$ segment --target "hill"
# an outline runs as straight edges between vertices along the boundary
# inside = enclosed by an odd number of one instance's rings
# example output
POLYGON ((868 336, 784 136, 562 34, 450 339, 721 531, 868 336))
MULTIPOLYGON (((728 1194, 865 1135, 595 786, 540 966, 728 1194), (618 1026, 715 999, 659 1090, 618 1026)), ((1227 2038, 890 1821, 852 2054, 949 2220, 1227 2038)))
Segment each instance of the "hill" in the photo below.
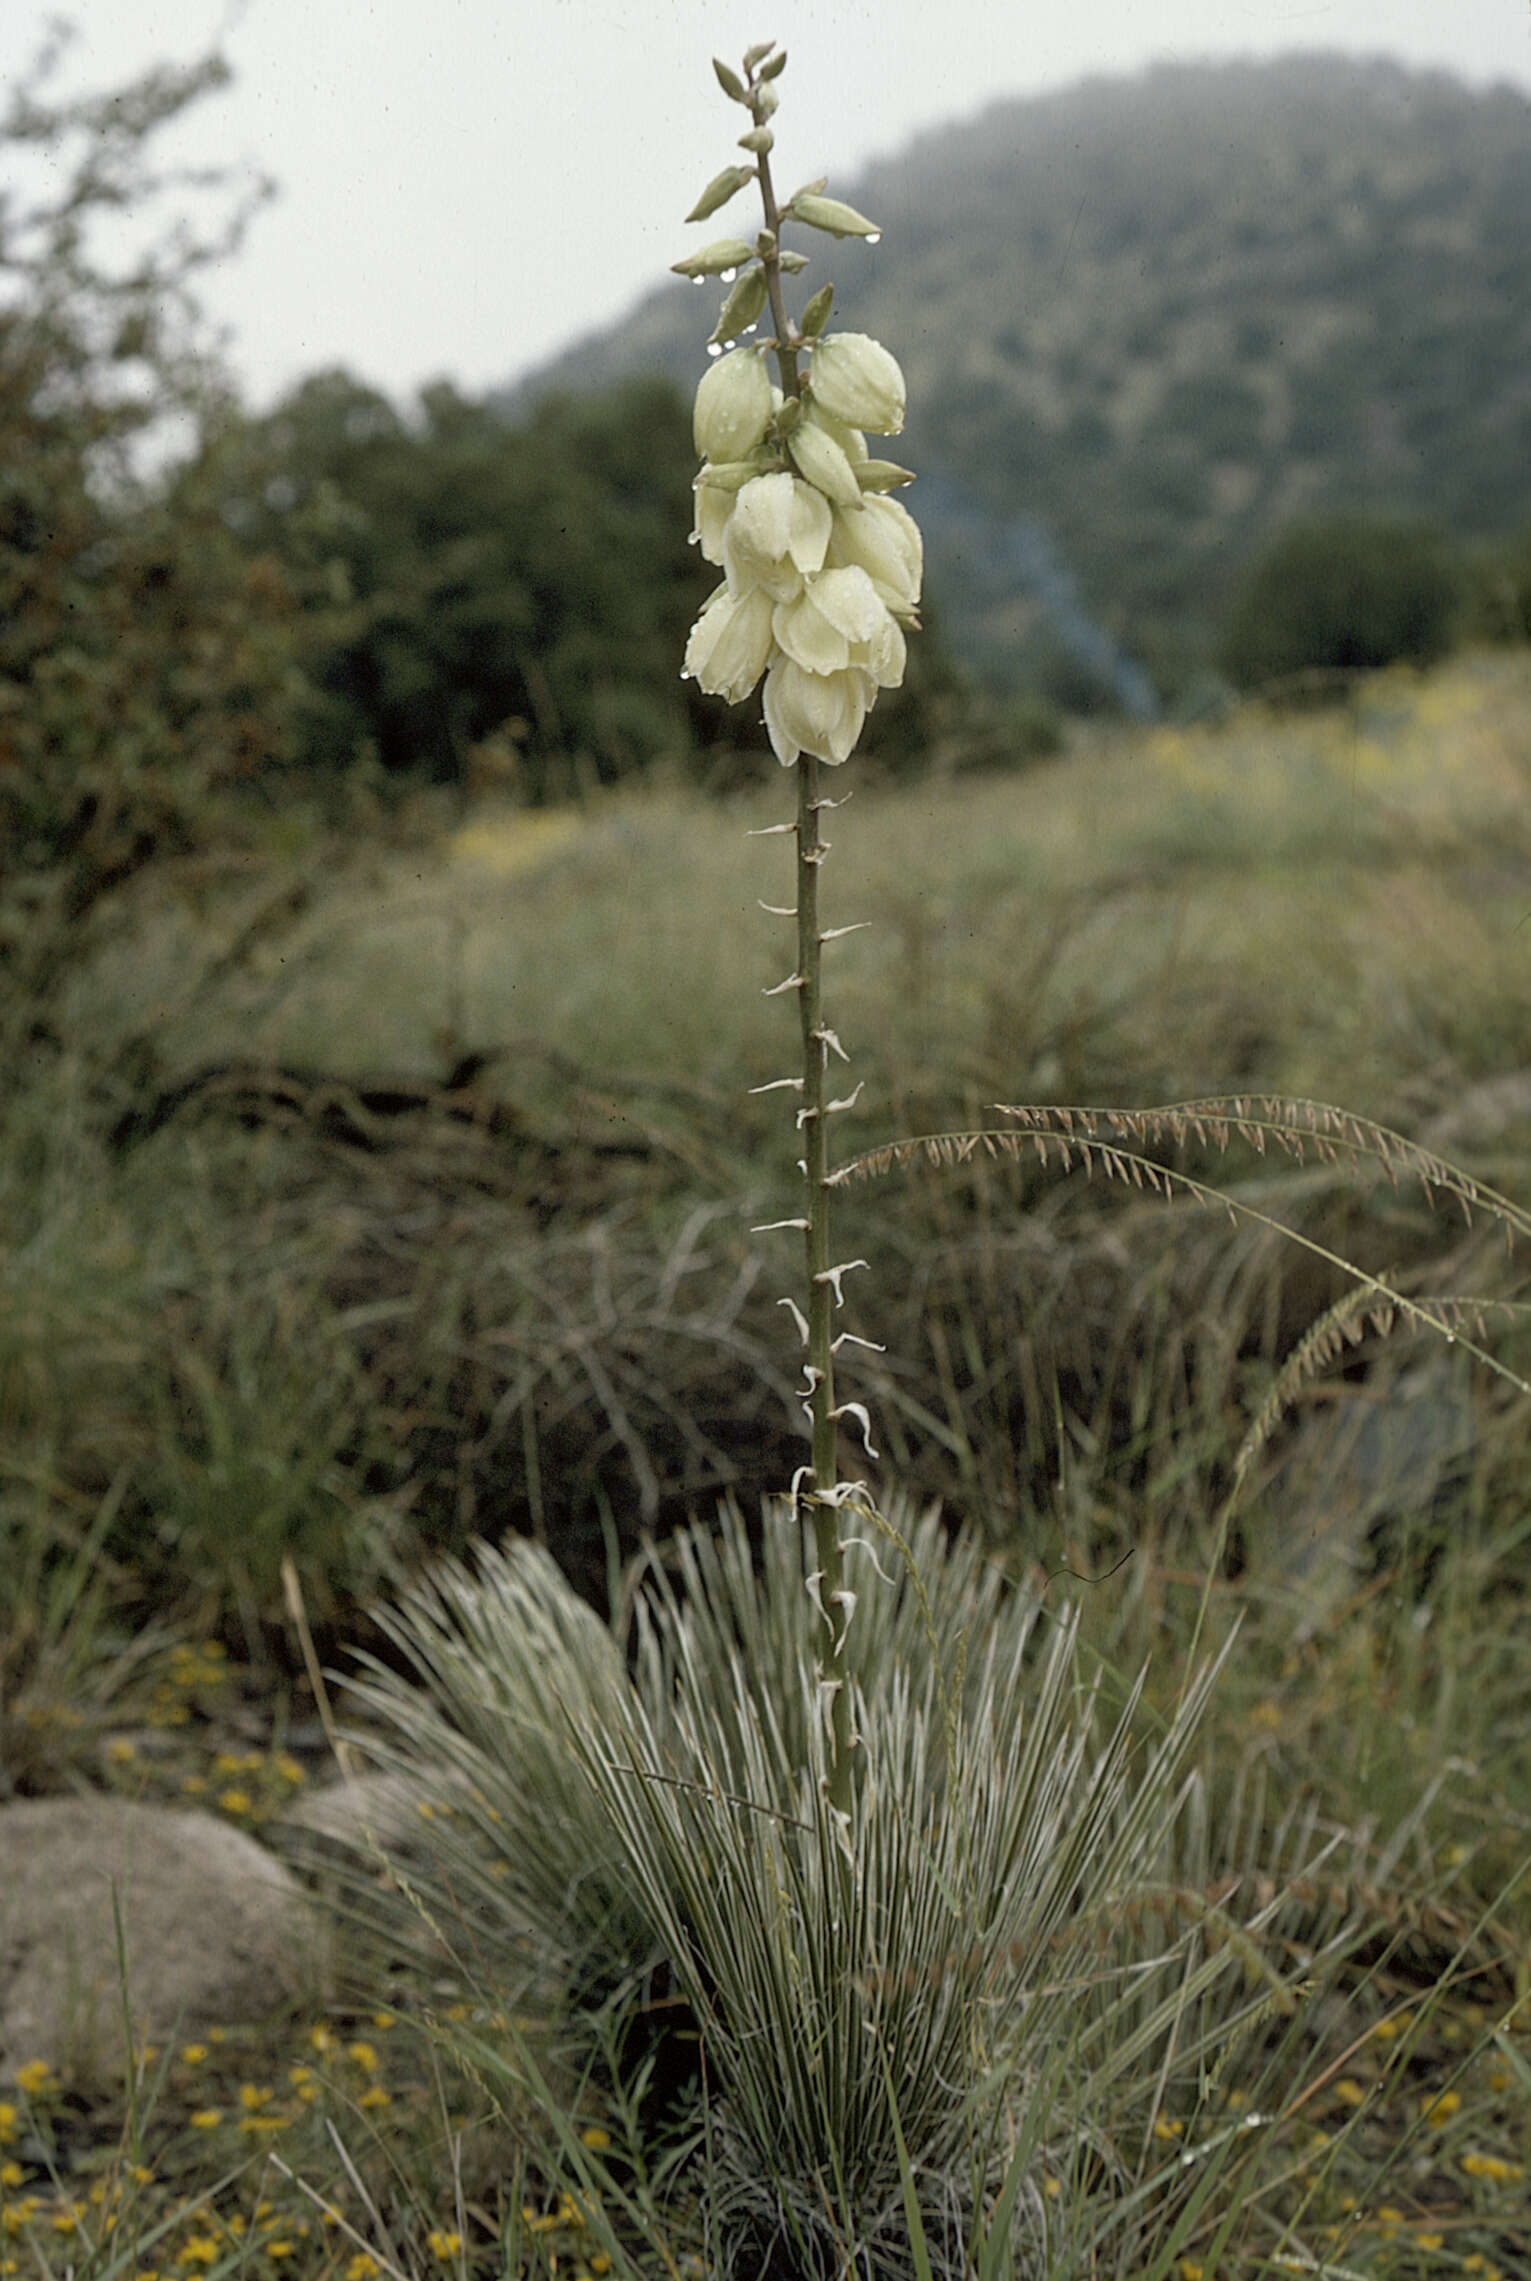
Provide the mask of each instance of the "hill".
MULTIPOLYGON (((900 455, 922 472, 918 501, 948 626, 995 681, 1110 682, 1133 710, 1151 703, 1132 663, 1173 692, 1212 659, 1230 584, 1286 521, 1339 508, 1424 517, 1466 542, 1507 535, 1531 515, 1531 99, 1505 87, 1477 93, 1440 74, 1320 54, 1265 63, 1165 66, 1129 80, 1094 80, 1057 95, 998 103, 832 189, 879 220, 882 247, 814 244, 812 282, 834 277, 838 318, 893 345, 909 377, 911 417, 900 455)), ((585 341, 500 399, 513 412, 558 387, 586 388, 644 368, 694 383, 711 301, 682 284, 656 292, 618 329, 585 341)))

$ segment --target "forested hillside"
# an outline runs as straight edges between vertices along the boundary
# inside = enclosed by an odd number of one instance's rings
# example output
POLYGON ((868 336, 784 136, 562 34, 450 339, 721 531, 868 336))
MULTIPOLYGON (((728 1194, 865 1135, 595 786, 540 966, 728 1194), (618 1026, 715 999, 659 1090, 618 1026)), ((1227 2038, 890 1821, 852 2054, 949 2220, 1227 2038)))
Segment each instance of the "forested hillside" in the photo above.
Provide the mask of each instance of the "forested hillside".
MULTIPOLYGON (((1519 531, 1531 512, 1531 100, 1505 87, 1483 92, 1386 63, 1316 55, 1263 64, 1167 66, 1128 81, 1095 81, 1040 99, 1001 102, 833 189, 879 221, 883 245, 814 245, 810 284, 834 278, 840 321, 896 342, 909 379, 910 423, 901 454, 922 472, 921 517, 934 542, 932 583, 968 653, 1002 681, 1105 679, 1131 704, 1134 661, 1171 695, 1215 657, 1230 585, 1294 518, 1343 510, 1424 519, 1467 544, 1519 531)), ((708 304, 683 284, 659 291, 611 334, 582 344, 505 399, 521 410, 548 386, 591 386, 644 368, 695 377, 708 304)))

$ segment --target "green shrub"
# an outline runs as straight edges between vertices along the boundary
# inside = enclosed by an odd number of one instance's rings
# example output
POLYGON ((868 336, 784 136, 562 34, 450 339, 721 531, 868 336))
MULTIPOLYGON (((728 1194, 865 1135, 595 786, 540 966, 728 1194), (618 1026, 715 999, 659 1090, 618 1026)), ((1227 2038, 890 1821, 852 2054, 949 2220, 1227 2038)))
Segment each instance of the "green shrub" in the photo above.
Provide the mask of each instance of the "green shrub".
POLYGON ((1254 567, 1234 603, 1223 645, 1223 664, 1233 679, 1246 688, 1306 672, 1370 670, 1399 661, 1425 665, 1448 650, 1461 595, 1461 571, 1446 539, 1428 526, 1348 515, 1290 525, 1254 567))

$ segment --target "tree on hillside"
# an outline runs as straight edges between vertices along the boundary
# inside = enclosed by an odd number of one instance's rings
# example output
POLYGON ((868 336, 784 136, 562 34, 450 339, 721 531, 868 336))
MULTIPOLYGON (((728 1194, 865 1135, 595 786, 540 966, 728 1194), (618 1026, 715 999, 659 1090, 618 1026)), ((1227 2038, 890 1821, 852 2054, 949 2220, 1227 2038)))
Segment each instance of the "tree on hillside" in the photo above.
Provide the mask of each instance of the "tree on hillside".
POLYGON ((1296 523, 1283 532, 1256 564, 1234 601, 1223 645, 1224 668, 1246 689, 1312 670, 1368 670, 1399 661, 1423 665, 1442 655, 1449 645, 1462 590, 1461 570, 1444 536, 1426 526, 1353 516, 1296 523))
POLYGON ((192 289, 198 269, 236 245, 257 197, 224 182, 221 209, 199 235, 178 211, 159 229, 155 212, 184 185, 155 171, 151 149, 161 130, 226 78, 220 61, 155 71, 112 96, 49 100, 60 44, 44 52, 0 117, 0 970, 9 1010, 37 1033, 62 972, 90 946, 91 922, 110 893, 156 858, 195 844, 217 789, 280 760, 288 749, 291 605, 280 573, 239 547, 207 490, 187 481, 176 494, 144 468, 169 427, 195 431, 219 396, 218 375, 198 350, 192 289), (140 230, 136 250, 114 266, 97 257, 98 223, 126 217, 140 230), (39 153, 51 159, 61 187, 37 201, 22 195, 39 153))

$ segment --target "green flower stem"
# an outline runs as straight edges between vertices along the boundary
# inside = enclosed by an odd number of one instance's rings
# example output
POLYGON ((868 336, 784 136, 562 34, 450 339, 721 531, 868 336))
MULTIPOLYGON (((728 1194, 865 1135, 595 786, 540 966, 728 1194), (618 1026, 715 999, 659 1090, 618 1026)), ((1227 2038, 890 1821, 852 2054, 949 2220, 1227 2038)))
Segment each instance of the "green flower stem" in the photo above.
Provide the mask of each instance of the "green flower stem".
POLYGON ((824 1496, 837 1482, 832 1317, 835 1295, 828 1273, 831 1264, 826 1095, 828 1048, 825 1041, 821 993, 822 947, 818 911, 818 874, 828 850, 820 832, 819 760, 805 751, 798 759, 797 867, 798 989, 803 1056, 801 1093, 808 1331, 807 1352, 812 1420, 812 1504, 823 1610, 821 1661, 824 1680, 833 1683, 829 1803, 839 1812, 849 1812, 853 1785, 852 1752, 840 1595, 845 1580, 837 1510, 824 1496))
MULTIPOLYGON (((836 1813, 849 1813, 854 1787, 849 1701, 843 1643, 844 1564, 836 1507, 825 1499, 837 1484, 832 1318, 835 1296, 828 1272, 831 1265, 826 1102, 828 1049, 825 1042, 821 992, 822 946, 818 912, 818 873, 827 852, 820 830, 819 760, 805 751, 797 761, 796 884, 798 993, 803 1057, 801 1093, 808 1335, 807 1353, 812 1431, 810 1504, 812 1508, 822 1610, 820 1665, 824 1680, 833 1685, 828 1800, 836 1813)), ((784 397, 799 396, 803 384, 797 357, 801 341, 786 312, 779 255, 781 222, 767 152, 761 151, 756 162, 768 248, 761 256, 775 332, 777 363, 784 397)), ((752 85, 752 117, 762 127, 769 115, 752 85)))
MULTIPOLYGON (((784 397, 795 397, 801 394, 802 381, 797 359, 799 338, 786 313, 779 258, 781 219, 775 195, 768 153, 761 151, 755 161, 766 231, 770 233, 773 250, 762 255, 768 302, 774 323, 778 370, 784 397)), ((758 91, 753 90, 752 115, 758 128, 766 125, 766 115, 761 107, 758 91)))

